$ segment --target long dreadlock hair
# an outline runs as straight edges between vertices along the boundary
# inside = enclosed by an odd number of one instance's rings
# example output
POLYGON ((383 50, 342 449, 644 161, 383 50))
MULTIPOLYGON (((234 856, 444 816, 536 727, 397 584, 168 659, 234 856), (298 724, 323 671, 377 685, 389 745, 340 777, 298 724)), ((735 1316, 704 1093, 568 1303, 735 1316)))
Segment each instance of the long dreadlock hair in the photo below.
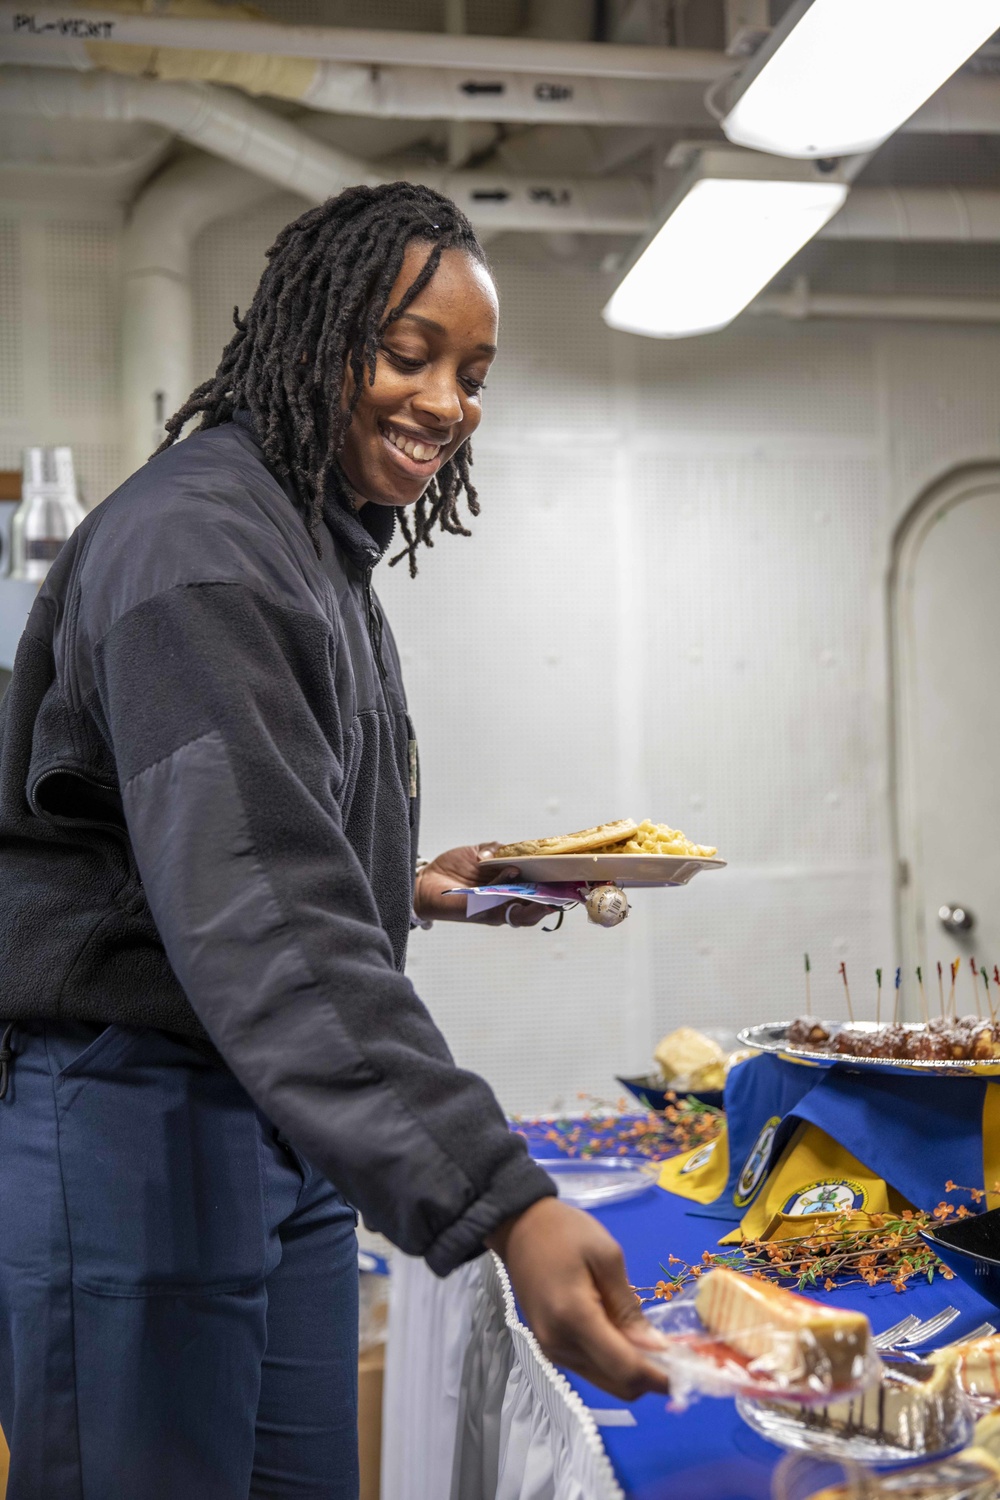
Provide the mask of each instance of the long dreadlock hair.
MULTIPOLYGON (((245 316, 234 309, 235 331, 213 376, 199 386, 165 425, 167 436, 157 453, 170 446, 191 419, 201 413, 201 429, 227 422, 238 409, 248 412, 268 463, 296 492, 318 555, 324 502, 330 497, 349 504, 349 492, 338 461, 365 377, 374 384, 378 349, 386 326, 396 320, 430 281, 446 248, 461 248, 486 266, 486 256, 467 217, 448 198, 426 187, 398 181, 388 185, 351 187, 285 226, 268 253, 268 263, 245 316), (408 245, 415 239, 432 245, 427 261, 395 307, 386 309, 408 245), (353 392, 345 408, 340 398, 348 367, 353 375, 353 392)), ((418 545, 433 546, 432 529, 469 536, 457 509, 463 490, 472 516, 480 514, 477 493, 470 479, 471 451, 467 441, 439 470, 410 514, 400 507, 399 516, 405 547, 391 562, 408 557, 411 576, 415 576, 418 545)))

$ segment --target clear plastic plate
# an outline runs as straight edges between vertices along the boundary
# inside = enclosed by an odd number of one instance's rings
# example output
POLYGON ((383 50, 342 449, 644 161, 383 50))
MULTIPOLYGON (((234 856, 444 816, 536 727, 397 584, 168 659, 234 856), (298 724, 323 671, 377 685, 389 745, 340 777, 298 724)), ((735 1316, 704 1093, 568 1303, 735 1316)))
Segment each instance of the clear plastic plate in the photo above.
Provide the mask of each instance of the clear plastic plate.
MULTIPOLYGON (((904 1417, 894 1434, 823 1427, 824 1408, 793 1408, 789 1404, 743 1395, 737 1397, 737 1410, 745 1422, 757 1433, 782 1448, 807 1452, 833 1459, 848 1460, 877 1469, 919 1464, 951 1455, 969 1443, 975 1424, 975 1411, 957 1389, 930 1400, 922 1421, 916 1413, 904 1417)), ((876 1417, 883 1409, 877 1383, 863 1395, 867 1411, 876 1417)), ((894 1361, 887 1361, 887 1369, 894 1373, 897 1367, 894 1361)), ((898 1366, 904 1374, 915 1366, 898 1366)))
POLYGON ((585 1208, 600 1207, 636 1197, 653 1187, 654 1178, 649 1171, 649 1163, 641 1158, 566 1158, 544 1159, 536 1158, 537 1164, 547 1171, 556 1183, 560 1198, 576 1206, 585 1208))
POLYGON ((772 1500, 997 1500, 997 1474, 986 1461, 962 1454, 913 1467, 877 1472, 860 1469, 848 1460, 833 1460, 798 1453, 786 1455, 776 1470, 772 1484, 772 1500))
POLYGON ((866 1349, 845 1350, 841 1368, 836 1374, 828 1353, 806 1330, 776 1326, 757 1328, 758 1335, 766 1335, 759 1353, 752 1357, 707 1330, 697 1310, 699 1285, 690 1285, 670 1300, 645 1307, 645 1317, 665 1339, 664 1347, 649 1356, 665 1369, 670 1378, 672 1410, 682 1410, 692 1400, 702 1396, 770 1398, 791 1404, 816 1407, 854 1397, 878 1381, 883 1364, 869 1341, 866 1349))

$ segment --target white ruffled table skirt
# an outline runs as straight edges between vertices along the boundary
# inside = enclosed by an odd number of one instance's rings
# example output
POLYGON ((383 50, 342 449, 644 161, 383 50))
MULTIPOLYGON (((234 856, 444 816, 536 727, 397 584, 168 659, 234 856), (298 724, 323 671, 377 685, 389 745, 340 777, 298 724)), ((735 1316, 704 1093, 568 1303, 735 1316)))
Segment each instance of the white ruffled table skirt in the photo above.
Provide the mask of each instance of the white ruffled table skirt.
POLYGON ((544 1357, 532 1333, 519 1321, 505 1269, 497 1257, 489 1253, 441 1281, 420 1261, 396 1254, 393 1261, 383 1412, 382 1489, 384 1500, 596 1500, 624 1500, 591 1413, 558 1370, 544 1357))

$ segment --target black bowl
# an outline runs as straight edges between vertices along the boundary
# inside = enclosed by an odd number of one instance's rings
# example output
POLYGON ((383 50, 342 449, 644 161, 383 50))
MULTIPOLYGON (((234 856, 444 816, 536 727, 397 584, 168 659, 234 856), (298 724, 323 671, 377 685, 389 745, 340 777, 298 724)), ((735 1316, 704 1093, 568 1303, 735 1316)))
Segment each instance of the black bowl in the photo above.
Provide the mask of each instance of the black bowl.
POLYGON ((723 1091, 704 1091, 676 1090, 664 1086, 661 1079, 654 1075, 628 1078, 616 1074, 617 1081, 625 1086, 640 1103, 652 1110, 661 1111, 666 1107, 668 1094, 673 1093, 676 1098, 694 1097, 703 1104, 721 1108, 724 1096, 723 1091))
POLYGON ((930 1230, 920 1230, 921 1236, 946 1265, 983 1297, 995 1306, 1000 1307, 1000 1207, 930 1230))

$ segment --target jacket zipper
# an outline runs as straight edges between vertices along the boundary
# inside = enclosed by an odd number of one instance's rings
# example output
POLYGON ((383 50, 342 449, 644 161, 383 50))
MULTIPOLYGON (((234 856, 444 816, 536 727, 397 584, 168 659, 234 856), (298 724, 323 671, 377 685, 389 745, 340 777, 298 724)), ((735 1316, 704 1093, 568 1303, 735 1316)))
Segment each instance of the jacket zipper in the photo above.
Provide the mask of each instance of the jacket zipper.
POLYGON ((89 776, 74 768, 55 766, 42 774, 34 783, 29 799, 29 803, 36 815, 53 826, 82 832, 95 831, 110 834, 119 841, 125 855, 131 877, 141 888, 143 884, 138 868, 133 847, 126 827, 107 820, 64 817, 45 812, 37 800, 38 790, 48 778, 58 775, 68 775, 86 784, 110 791, 118 791, 118 783, 93 776, 89 776))
POLYGON ((387 683, 387 675, 382 656, 382 644, 383 628, 381 615, 375 604, 371 584, 373 568, 374 564, 369 564, 364 573, 364 588, 368 633, 383 688, 387 683))
POLYGON ((126 829, 116 823, 95 819, 78 819, 47 813, 38 801, 38 791, 45 781, 56 775, 70 776, 86 784, 109 791, 118 791, 117 783, 90 776, 72 768, 56 766, 39 776, 31 789, 30 803, 35 814, 54 826, 107 831, 117 835, 130 848, 130 842, 126 829))

